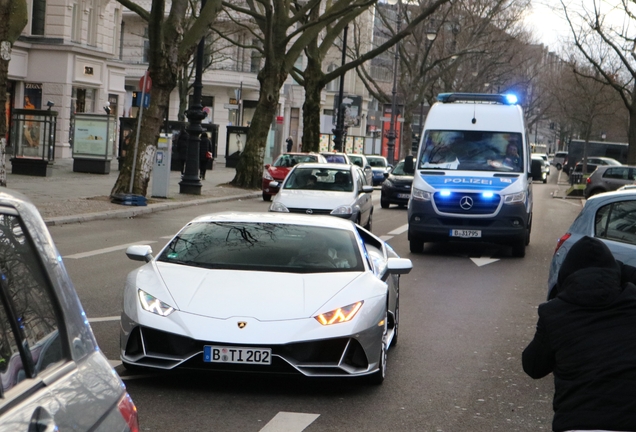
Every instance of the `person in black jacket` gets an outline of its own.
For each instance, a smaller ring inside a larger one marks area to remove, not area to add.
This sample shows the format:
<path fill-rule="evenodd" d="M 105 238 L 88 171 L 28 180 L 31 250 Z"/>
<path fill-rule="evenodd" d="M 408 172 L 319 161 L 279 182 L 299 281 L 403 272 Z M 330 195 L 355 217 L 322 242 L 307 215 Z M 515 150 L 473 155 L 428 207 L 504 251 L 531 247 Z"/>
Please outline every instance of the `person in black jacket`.
<path fill-rule="evenodd" d="M 178 136 L 177 143 L 177 148 L 179 159 L 179 163 L 181 174 L 183 175 L 185 171 L 185 167 L 187 158 L 188 146 L 189 135 L 185 129 L 186 128 L 182 128 Z"/>
<path fill-rule="evenodd" d="M 558 294 L 556 298 L 540 305 L 538 311 L 539 317 L 534 338 L 522 353 L 523 370 L 531 377 L 537 380 L 553 372 L 555 389 L 553 404 L 554 414 L 553 431 L 594 430 L 623 431 L 636 431 L 636 285 L 630 282 L 621 283 L 621 278 L 626 279 L 625 268 L 615 260 L 607 246 L 597 238 L 584 237 L 575 243 L 565 258 L 558 275 Z"/>
<path fill-rule="evenodd" d="M 212 152 L 212 146 L 210 141 L 206 132 L 202 132 L 200 136 L 199 157 L 200 180 L 205 180 L 205 176 L 207 169 L 208 162 L 212 159 L 208 157 L 208 152 L 211 156 Z"/>

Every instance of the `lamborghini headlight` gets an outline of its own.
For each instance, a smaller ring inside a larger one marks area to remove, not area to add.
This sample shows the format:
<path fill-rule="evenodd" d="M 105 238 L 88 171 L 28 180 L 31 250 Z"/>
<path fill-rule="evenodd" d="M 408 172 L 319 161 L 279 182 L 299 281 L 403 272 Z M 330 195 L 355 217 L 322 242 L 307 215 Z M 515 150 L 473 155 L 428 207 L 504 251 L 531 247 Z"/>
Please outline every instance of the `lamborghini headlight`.
<path fill-rule="evenodd" d="M 174 308 L 142 290 L 138 290 L 138 294 L 141 305 L 143 309 L 149 312 L 165 317 L 171 314 L 175 310 Z"/>
<path fill-rule="evenodd" d="M 526 192 L 525 191 L 512 194 L 505 195 L 503 196 L 503 200 L 504 204 L 523 203 L 525 202 L 526 198 Z"/>
<path fill-rule="evenodd" d="M 328 325 L 351 321 L 360 309 L 364 301 L 360 301 L 353 304 L 336 309 L 329 312 L 318 315 L 314 317 L 320 324 L 324 325 Z"/>

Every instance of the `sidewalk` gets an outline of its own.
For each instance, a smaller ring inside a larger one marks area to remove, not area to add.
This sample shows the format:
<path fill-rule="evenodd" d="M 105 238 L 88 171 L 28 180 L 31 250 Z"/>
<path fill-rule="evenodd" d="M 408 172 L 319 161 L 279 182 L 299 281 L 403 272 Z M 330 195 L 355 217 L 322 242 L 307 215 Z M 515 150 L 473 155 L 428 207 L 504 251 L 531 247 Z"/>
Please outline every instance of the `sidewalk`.
<path fill-rule="evenodd" d="M 7 188 L 24 194 L 36 205 L 48 226 L 111 218 L 126 218 L 146 213 L 178 207 L 245 198 L 253 198 L 261 196 L 261 191 L 236 188 L 228 184 L 234 177 L 236 172 L 234 168 L 226 168 L 224 163 L 215 163 L 214 169 L 206 172 L 206 180 L 202 180 L 201 195 L 179 194 L 181 175 L 178 171 L 171 171 L 168 198 L 155 198 L 150 196 L 152 191 L 152 178 L 148 187 L 147 206 L 128 206 L 111 203 L 109 196 L 119 174 L 117 159 L 112 160 L 110 174 L 97 174 L 73 172 L 73 158 L 56 160 L 53 166 L 52 176 L 44 177 L 11 174 L 11 163 L 7 160 Z"/>

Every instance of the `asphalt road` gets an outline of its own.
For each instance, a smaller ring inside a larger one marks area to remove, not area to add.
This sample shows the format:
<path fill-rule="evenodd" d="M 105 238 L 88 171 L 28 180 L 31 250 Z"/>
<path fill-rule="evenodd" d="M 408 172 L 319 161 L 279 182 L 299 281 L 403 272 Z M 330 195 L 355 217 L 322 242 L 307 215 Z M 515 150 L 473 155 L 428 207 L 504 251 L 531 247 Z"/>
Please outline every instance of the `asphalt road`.
<path fill-rule="evenodd" d="M 296 377 L 176 373 L 135 375 L 119 366 L 119 321 L 123 285 L 126 274 L 141 264 L 127 259 L 124 251 L 127 244 L 150 244 L 157 252 L 177 230 L 196 215 L 223 210 L 267 211 L 268 204 L 259 199 L 213 204 L 154 213 L 133 219 L 100 221 L 55 227 L 50 230 L 79 294 L 101 348 L 122 376 L 138 408 L 142 431 L 196 431 L 200 430 L 256 432 L 339 431 L 526 431 L 551 430 L 553 385 L 551 376 L 535 382 L 522 372 L 520 355 L 534 333 L 537 305 L 545 299 L 549 263 L 557 240 L 565 231 L 581 208 L 580 200 L 552 199 L 551 194 L 556 188 L 556 175 L 551 175 L 547 184 L 534 183 L 534 226 L 526 258 L 511 258 L 509 248 L 492 245 L 452 244 L 427 244 L 423 254 L 410 254 L 405 230 L 407 210 L 393 206 L 385 210 L 379 207 L 379 191 L 374 192 L 375 208 L 373 231 L 387 240 L 400 255 L 413 261 L 413 271 L 401 279 L 401 321 L 399 345 L 388 353 L 388 377 L 382 386 L 375 387 L 344 380 L 312 380 Z"/>

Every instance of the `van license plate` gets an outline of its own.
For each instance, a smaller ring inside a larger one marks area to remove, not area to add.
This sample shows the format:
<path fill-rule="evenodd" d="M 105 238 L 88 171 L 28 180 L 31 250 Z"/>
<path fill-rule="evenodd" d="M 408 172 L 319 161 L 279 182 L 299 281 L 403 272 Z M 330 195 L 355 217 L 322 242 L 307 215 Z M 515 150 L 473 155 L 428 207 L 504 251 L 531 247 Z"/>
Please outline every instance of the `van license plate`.
<path fill-rule="evenodd" d="M 481 236 L 481 231 L 479 230 L 458 230 L 454 229 L 450 231 L 450 237 L 471 238 L 480 238 Z"/>
<path fill-rule="evenodd" d="M 204 346 L 204 362 L 223 363 L 235 363 L 252 364 L 271 365 L 271 348 L 263 348 L 216 346 Z"/>

